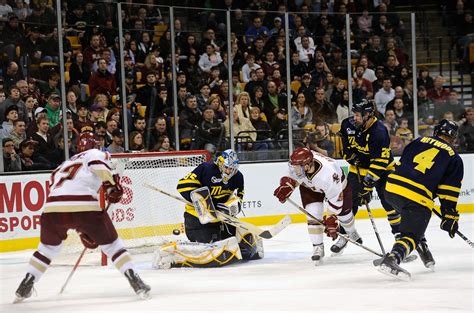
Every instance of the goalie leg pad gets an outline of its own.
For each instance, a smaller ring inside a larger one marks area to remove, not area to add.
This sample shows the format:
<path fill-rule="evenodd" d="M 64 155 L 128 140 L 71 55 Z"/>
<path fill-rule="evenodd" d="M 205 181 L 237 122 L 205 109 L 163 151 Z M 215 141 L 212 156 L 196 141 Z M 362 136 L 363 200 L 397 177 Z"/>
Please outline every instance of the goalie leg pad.
<path fill-rule="evenodd" d="M 198 217 L 201 223 L 204 224 L 218 222 L 215 211 L 215 208 L 211 198 L 209 188 L 206 186 L 193 190 L 190 194 L 191 199 L 195 209 L 198 214 Z"/>
<path fill-rule="evenodd" d="M 242 259 L 242 257 L 236 237 L 230 237 L 230 238 L 210 244 L 182 241 L 171 242 L 162 246 L 155 252 L 152 267 L 156 269 L 164 269 L 172 267 L 219 267 L 234 263 Z"/>
<path fill-rule="evenodd" d="M 237 229 L 236 231 L 236 235 L 242 256 L 243 260 L 251 260 L 262 259 L 264 255 L 263 244 L 262 239 L 258 237 L 253 234 Z"/>

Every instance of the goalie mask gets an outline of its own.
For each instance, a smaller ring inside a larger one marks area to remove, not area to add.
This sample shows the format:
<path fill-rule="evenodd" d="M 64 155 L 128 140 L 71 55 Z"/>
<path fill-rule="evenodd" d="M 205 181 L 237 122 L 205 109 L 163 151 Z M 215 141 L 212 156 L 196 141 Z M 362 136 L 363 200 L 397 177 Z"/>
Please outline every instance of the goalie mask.
<path fill-rule="evenodd" d="M 235 175 L 238 171 L 239 164 L 239 160 L 236 152 L 230 149 L 226 149 L 228 150 L 223 151 L 221 155 L 217 158 L 216 163 L 221 173 L 222 180 L 224 184 L 227 184 L 231 177 Z"/>
<path fill-rule="evenodd" d="M 303 178 L 305 175 L 305 167 L 307 164 L 310 168 L 313 164 L 313 153 L 307 148 L 302 147 L 295 150 L 290 157 L 289 165 L 290 169 L 291 172 L 298 178 Z"/>

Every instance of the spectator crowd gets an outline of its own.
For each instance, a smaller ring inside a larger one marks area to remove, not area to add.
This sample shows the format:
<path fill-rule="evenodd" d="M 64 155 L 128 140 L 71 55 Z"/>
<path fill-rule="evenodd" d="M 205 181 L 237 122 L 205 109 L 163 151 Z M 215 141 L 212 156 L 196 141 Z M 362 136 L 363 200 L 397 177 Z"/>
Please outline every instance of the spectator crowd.
<path fill-rule="evenodd" d="M 235 136 L 236 149 L 260 159 L 270 158 L 270 152 L 288 148 L 288 127 L 292 127 L 295 145 L 304 145 L 331 157 L 340 157 L 340 145 L 337 134 L 341 121 L 350 115 L 348 81 L 351 80 L 353 104 L 367 98 L 374 99 L 378 118 L 383 121 L 391 137 L 391 146 L 396 155 L 414 138 L 414 124 L 418 124 L 420 135 L 429 135 L 436 122 L 445 117 L 461 125 L 457 148 L 461 151 L 474 151 L 474 109 L 464 106 L 457 91 L 445 87 L 445 79 L 441 76 L 431 77 L 429 67 L 419 67 L 416 71 L 418 90 L 414 92 L 413 72 L 406 46 L 406 27 L 390 0 L 372 1 L 277 1 L 255 0 L 189 1 L 195 7 L 209 10 L 186 9 L 186 14 L 177 13 L 174 21 L 169 21 L 167 7 L 154 5 L 159 1 L 128 1 L 122 5 L 124 64 L 121 64 L 115 4 L 92 1 L 62 0 L 63 39 L 57 36 L 55 3 L 47 0 L 0 0 L 0 138 L 2 142 L 5 171 L 51 170 L 64 161 L 65 138 L 72 156 L 78 134 L 89 130 L 97 135 L 102 149 L 111 152 L 172 151 L 176 146 L 175 122 L 178 126 L 179 150 L 208 149 L 212 154 L 229 146 L 231 127 Z M 286 11 L 297 12 L 289 14 L 290 74 L 286 68 L 285 15 Z M 472 13 L 464 7 L 455 12 L 462 17 L 462 30 L 472 30 Z M 66 113 L 62 109 L 59 71 L 64 71 L 66 89 Z M 172 57 L 176 62 L 177 113 L 173 106 Z M 462 50 L 470 43 L 472 32 L 458 31 L 458 41 Z M 351 36 L 351 77 L 347 77 L 346 36 Z M 231 9 L 231 45 L 227 45 L 226 14 Z M 176 55 L 172 55 L 170 23 L 174 23 Z M 63 43 L 64 69 L 59 68 L 59 40 Z M 350 13 L 350 34 L 346 34 L 345 13 Z M 417 120 L 414 120 L 414 97 L 418 99 Z M 128 151 L 124 150 L 124 136 L 128 137 Z M 124 82 L 126 98 L 122 98 L 122 78 Z M 67 132 L 62 129 L 65 113 Z M 288 112 L 288 97 L 292 106 Z M 233 108 L 228 108 L 232 98 Z"/>

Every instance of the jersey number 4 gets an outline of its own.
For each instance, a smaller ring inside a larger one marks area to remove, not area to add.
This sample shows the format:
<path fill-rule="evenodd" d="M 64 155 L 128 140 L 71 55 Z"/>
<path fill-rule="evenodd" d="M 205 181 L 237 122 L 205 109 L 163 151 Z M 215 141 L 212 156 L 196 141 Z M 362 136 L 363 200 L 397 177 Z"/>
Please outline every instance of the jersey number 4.
<path fill-rule="evenodd" d="M 434 159 L 439 152 L 439 150 L 435 148 L 431 148 L 418 154 L 414 157 L 413 162 L 419 164 L 414 168 L 417 170 L 424 174 L 425 174 L 426 170 L 431 168 L 434 164 Z"/>
<path fill-rule="evenodd" d="M 67 180 L 73 180 L 76 175 L 78 171 L 82 166 L 82 163 L 76 163 L 70 165 L 58 172 L 61 174 L 63 174 L 57 182 L 56 181 L 56 177 L 58 173 L 57 169 L 56 171 L 52 172 L 51 177 L 51 183 L 50 187 L 53 189 L 60 187 Z"/>

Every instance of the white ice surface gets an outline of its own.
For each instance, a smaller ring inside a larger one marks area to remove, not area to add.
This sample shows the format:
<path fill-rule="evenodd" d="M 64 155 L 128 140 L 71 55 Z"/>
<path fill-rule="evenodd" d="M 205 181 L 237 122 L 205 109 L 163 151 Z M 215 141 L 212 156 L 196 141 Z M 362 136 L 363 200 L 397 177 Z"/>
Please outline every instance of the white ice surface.
<path fill-rule="evenodd" d="M 292 224 L 274 239 L 265 241 L 265 259 L 215 269 L 186 269 L 152 270 L 149 261 L 136 262 L 142 277 L 152 288 L 152 299 L 145 301 L 137 298 L 125 279 L 112 267 L 79 267 L 63 295 L 58 292 L 72 268 L 67 266 L 52 266 L 36 285 L 37 295 L 19 304 L 11 304 L 17 287 L 23 276 L 32 251 L 0 254 L 0 312 L 141 312 L 145 311 L 160 312 L 194 311 L 225 312 L 229 311 L 262 312 L 288 311 L 293 312 L 474 312 L 473 250 L 460 238 L 450 239 L 446 232 L 439 229 L 439 219 L 433 216 L 427 231 L 428 242 L 436 261 L 435 273 L 426 269 L 419 260 L 401 265 L 413 274 L 411 282 L 402 282 L 379 273 L 371 263 L 377 256 L 350 244 L 341 256 L 331 258 L 329 248 L 332 242 L 325 237 L 326 256 L 322 265 L 315 267 L 310 259 L 312 248 L 308 238 L 306 224 Z M 366 245 L 375 250 L 380 250 L 369 220 L 356 220 L 356 226 Z M 390 250 L 393 240 L 386 219 L 376 219 L 376 224 L 379 229 L 386 250 Z M 468 238 L 473 239 L 474 214 L 465 214 L 461 216 L 460 229 Z"/>

